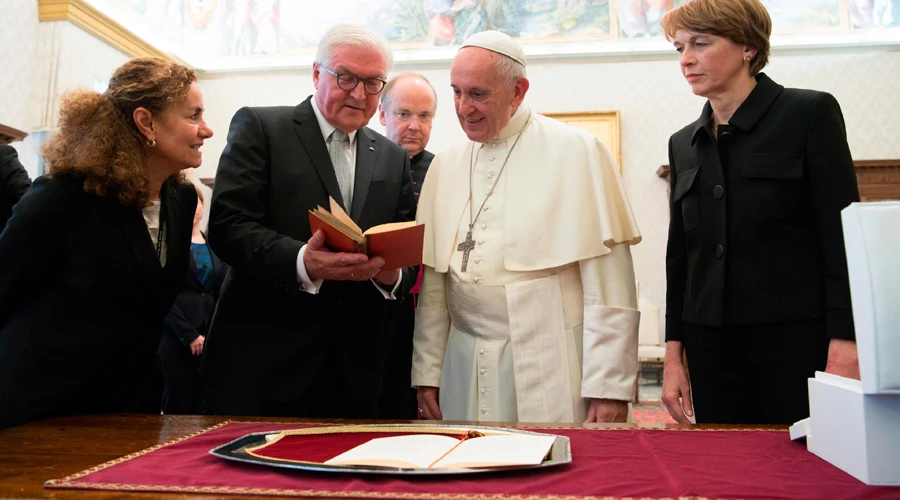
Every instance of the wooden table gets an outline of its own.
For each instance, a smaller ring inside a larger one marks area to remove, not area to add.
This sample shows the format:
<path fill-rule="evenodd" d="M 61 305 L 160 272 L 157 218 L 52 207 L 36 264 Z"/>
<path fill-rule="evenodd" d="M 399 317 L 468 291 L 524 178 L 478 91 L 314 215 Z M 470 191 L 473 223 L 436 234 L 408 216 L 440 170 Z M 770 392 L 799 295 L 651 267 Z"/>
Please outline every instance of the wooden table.
<path fill-rule="evenodd" d="M 63 477 L 122 456 L 196 432 L 230 419 L 229 417 L 211 416 L 95 415 L 52 419 L 0 431 L 0 498 L 40 498 L 44 497 L 63 498 L 81 497 L 98 498 L 212 498 L 199 495 L 174 495 L 116 492 L 61 490 L 44 489 L 43 484 L 46 480 Z M 671 424 L 575 424 L 571 427 L 589 426 L 594 427 L 616 426 L 634 428 L 679 428 L 683 426 Z M 303 419 L 239 417 L 245 421 L 310 422 Z M 344 423 L 374 423 L 371 421 L 340 421 Z M 527 428 L 527 423 L 516 426 Z M 228 498 L 238 498 L 229 494 Z"/>

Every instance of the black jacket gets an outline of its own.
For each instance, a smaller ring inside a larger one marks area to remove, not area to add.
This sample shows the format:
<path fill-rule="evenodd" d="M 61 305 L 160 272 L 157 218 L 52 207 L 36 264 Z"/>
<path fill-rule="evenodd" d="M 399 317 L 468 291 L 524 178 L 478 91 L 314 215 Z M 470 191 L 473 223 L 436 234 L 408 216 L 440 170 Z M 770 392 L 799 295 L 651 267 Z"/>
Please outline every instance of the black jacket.
<path fill-rule="evenodd" d="M 296 267 L 299 250 L 311 236 L 308 211 L 319 205 L 327 207 L 329 195 L 343 205 L 338 184 L 323 137 L 309 99 L 294 107 L 241 108 L 233 118 L 218 169 L 210 212 L 209 237 L 213 249 L 230 267 L 205 347 L 201 370 L 210 381 L 236 390 L 279 401 L 299 399 L 322 367 L 324 354 L 335 347 L 341 351 L 340 366 L 335 369 L 350 385 L 358 398 L 372 399 L 380 390 L 385 348 L 387 301 L 370 282 L 326 281 L 316 296 L 298 290 Z M 415 205 L 409 173 L 408 152 L 366 127 L 357 132 L 356 167 L 353 206 L 349 215 L 363 230 L 382 223 L 411 220 Z M 400 294 L 408 292 L 415 279 L 415 267 L 402 270 Z"/>
<path fill-rule="evenodd" d="M 170 312 L 165 319 L 166 332 L 176 336 L 183 345 L 187 346 L 199 336 L 207 334 L 214 310 L 220 294 L 220 290 L 228 269 L 227 265 L 218 258 L 207 244 L 211 258 L 213 269 L 205 284 L 201 283 L 198 274 L 197 264 L 194 259 L 193 253 L 189 251 L 189 261 L 183 286 L 179 292 Z"/>
<path fill-rule="evenodd" d="M 711 326 L 767 324 L 825 317 L 827 338 L 855 339 L 854 334 L 840 210 L 859 199 L 855 172 L 847 142 L 842 112 L 834 97 L 824 92 L 783 88 L 761 73 L 756 87 L 719 132 L 718 144 L 712 137 L 710 104 L 706 104 L 700 119 L 673 135 L 669 142 L 671 213 L 667 251 L 667 293 L 666 340 L 681 340 L 683 323 Z"/>
<path fill-rule="evenodd" d="M 0 235 L 0 418 L 0 428 L 56 415 L 124 411 L 133 398 L 137 382 L 151 365 L 158 348 L 164 319 L 183 283 L 188 256 L 191 227 L 197 199 L 192 185 L 168 182 L 163 186 L 161 196 L 166 227 L 167 263 L 162 268 L 140 209 L 121 205 L 115 197 L 89 194 L 82 189 L 83 180 L 70 175 L 59 175 L 49 179 L 40 177 L 15 208 L 6 229 Z"/>
<path fill-rule="evenodd" d="M 434 158 L 435 155 L 425 150 L 423 150 L 410 159 L 410 174 L 412 182 L 413 190 L 416 201 L 418 203 L 419 194 L 421 190 L 429 167 Z M 414 213 L 412 217 L 416 217 Z"/>
<path fill-rule="evenodd" d="M 0 231 L 1 233 L 11 215 L 12 208 L 26 192 L 30 186 L 31 182 L 26 171 L 18 159 L 17 152 L 11 145 L 0 144 Z"/>

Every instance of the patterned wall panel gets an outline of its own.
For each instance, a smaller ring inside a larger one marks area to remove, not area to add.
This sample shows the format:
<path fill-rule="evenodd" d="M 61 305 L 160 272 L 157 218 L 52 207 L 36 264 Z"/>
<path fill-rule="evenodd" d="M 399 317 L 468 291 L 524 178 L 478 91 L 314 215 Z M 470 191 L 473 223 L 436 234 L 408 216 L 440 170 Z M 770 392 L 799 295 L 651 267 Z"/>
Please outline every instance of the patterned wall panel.
<path fill-rule="evenodd" d="M 33 75 L 38 37 L 37 2 L 33 0 L 0 0 L 0 45 L 3 49 L 2 58 L 2 71 L 0 71 L 0 91 L 3 95 L 0 99 L 0 122 L 31 134 L 33 125 L 31 121 L 31 90 L 34 83 Z M 33 176 L 36 163 L 36 155 L 33 151 L 32 136 L 28 136 L 24 142 L 13 143 L 23 163 Z"/>

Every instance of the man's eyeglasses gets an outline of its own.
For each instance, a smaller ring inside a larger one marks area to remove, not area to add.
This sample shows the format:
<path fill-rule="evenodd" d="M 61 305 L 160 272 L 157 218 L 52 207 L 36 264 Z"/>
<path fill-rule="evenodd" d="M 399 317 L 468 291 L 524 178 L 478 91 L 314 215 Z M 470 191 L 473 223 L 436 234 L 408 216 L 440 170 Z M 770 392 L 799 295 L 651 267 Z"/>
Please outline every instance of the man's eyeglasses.
<path fill-rule="evenodd" d="M 431 123 L 435 115 L 428 113 L 423 113 L 416 115 L 412 113 L 405 111 L 391 111 L 391 113 L 397 120 L 401 122 L 406 123 L 410 122 L 413 118 L 417 118 L 419 123 L 427 125 Z"/>
<path fill-rule="evenodd" d="M 377 95 L 382 91 L 387 81 L 377 77 L 362 79 L 350 73 L 336 73 L 330 69 L 321 64 L 318 66 L 336 77 L 338 87 L 345 91 L 351 91 L 356 88 L 360 81 L 363 81 L 363 87 L 365 92 L 371 95 Z"/>

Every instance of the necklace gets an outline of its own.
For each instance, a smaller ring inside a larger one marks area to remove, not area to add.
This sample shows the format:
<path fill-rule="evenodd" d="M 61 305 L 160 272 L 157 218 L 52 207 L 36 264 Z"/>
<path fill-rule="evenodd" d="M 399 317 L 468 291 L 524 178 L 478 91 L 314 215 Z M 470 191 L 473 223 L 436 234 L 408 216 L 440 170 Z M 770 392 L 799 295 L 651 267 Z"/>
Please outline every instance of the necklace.
<path fill-rule="evenodd" d="M 472 150 L 470 156 L 470 169 L 469 198 L 468 202 L 470 214 L 470 221 L 465 241 L 458 245 L 457 250 L 463 252 L 461 271 L 466 272 L 469 255 L 474 248 L 475 244 L 473 237 L 473 228 L 487 201 L 493 193 L 507 164 L 512 153 L 525 129 L 530 124 L 529 120 L 518 133 L 516 138 L 513 144 L 510 148 L 494 182 L 484 199 L 477 212 L 473 214 L 474 207 L 473 200 L 473 182 L 475 158 L 475 144 L 473 141 Z"/>

